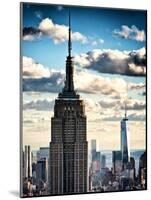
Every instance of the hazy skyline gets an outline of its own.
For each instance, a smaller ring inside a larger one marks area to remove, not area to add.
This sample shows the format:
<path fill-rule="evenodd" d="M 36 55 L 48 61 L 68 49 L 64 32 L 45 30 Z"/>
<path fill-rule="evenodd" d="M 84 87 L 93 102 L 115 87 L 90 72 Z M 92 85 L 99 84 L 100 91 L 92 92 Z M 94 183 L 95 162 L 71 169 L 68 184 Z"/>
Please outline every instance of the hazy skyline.
<path fill-rule="evenodd" d="M 145 11 L 134 11 L 111 9 L 71 7 L 72 27 L 72 53 L 75 62 L 74 71 L 74 79 L 75 87 L 85 101 L 86 106 L 87 124 L 87 139 L 97 139 L 101 149 L 119 149 L 120 145 L 120 121 L 124 115 L 124 103 L 127 98 L 127 108 L 128 112 L 131 149 L 141 149 L 145 148 L 146 134 L 145 115 L 146 117 L 146 93 L 145 89 L 146 62 L 146 15 Z M 28 144 L 32 146 L 32 149 L 37 149 L 41 146 L 49 146 L 51 131 L 51 118 L 53 115 L 53 109 L 54 101 L 63 87 L 65 74 L 65 62 L 67 54 L 68 24 L 68 13 L 69 7 L 65 6 L 43 5 L 25 3 L 23 7 L 23 36 L 22 45 L 23 69 L 23 144 Z"/>

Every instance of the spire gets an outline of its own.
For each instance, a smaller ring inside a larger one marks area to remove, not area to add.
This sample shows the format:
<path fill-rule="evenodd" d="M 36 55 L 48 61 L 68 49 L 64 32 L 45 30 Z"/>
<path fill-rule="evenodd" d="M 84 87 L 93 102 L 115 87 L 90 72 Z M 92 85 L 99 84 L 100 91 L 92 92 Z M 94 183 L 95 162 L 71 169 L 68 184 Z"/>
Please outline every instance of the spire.
<path fill-rule="evenodd" d="M 71 43 L 71 22 L 70 9 L 69 11 L 69 33 L 67 34 L 69 34 L 68 47 L 68 56 L 71 56 L 71 52 L 72 48 Z"/>
<path fill-rule="evenodd" d="M 127 87 L 126 89 L 126 93 L 125 104 L 125 120 L 128 120 L 127 115 L 127 103 L 126 105 L 127 101 L 127 97 L 128 91 L 128 83 L 126 87 Z"/>
<path fill-rule="evenodd" d="M 68 38 L 68 54 L 66 62 L 66 74 L 65 85 L 63 89 L 62 93 L 59 94 L 59 98 L 79 98 L 79 96 L 74 89 L 73 74 L 74 69 L 73 64 L 73 60 L 72 62 L 73 57 L 71 55 L 72 46 L 71 35 L 71 18 L 70 11 L 69 9 L 68 24 L 69 22 Z"/>
<path fill-rule="evenodd" d="M 125 119 L 127 119 L 127 112 L 126 103 L 126 99 L 125 101 Z"/>

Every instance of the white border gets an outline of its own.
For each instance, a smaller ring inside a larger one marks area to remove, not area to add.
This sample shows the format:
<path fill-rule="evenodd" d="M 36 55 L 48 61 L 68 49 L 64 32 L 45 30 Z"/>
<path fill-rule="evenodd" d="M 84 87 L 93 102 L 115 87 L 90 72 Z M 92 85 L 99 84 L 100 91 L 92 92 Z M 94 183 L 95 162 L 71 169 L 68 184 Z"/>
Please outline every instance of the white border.
<path fill-rule="evenodd" d="M 0 172 L 0 199 L 9 199 L 9 200 L 18 198 L 19 186 L 19 18 L 20 20 L 19 11 L 19 0 L 5 0 L 1 1 L 0 12 L 0 47 L 1 51 L 0 62 L 0 107 Z M 148 170 L 148 191 L 132 192 L 114 193 L 96 194 L 68 196 L 52 197 L 40 197 L 41 200 L 46 198 L 61 199 L 85 199 L 89 200 L 95 198 L 96 200 L 99 199 L 107 200 L 108 199 L 117 200 L 117 198 L 122 198 L 123 200 L 136 198 L 141 200 L 144 199 L 148 199 L 151 194 L 151 158 L 150 154 L 151 146 L 151 131 L 150 124 L 151 114 L 150 109 L 151 95 L 150 91 L 151 60 L 150 58 L 151 52 L 150 48 L 148 48 Z M 120 0 L 64 0 L 49 0 L 45 1 L 33 0 L 32 1 L 28 0 L 27 2 L 37 2 L 46 3 L 78 5 L 94 6 L 120 8 L 147 9 L 148 11 L 148 47 L 151 47 L 150 35 L 151 37 L 151 5 L 150 0 L 128 0 L 124 1 Z M 32 197 L 27 199 L 33 199 Z"/>

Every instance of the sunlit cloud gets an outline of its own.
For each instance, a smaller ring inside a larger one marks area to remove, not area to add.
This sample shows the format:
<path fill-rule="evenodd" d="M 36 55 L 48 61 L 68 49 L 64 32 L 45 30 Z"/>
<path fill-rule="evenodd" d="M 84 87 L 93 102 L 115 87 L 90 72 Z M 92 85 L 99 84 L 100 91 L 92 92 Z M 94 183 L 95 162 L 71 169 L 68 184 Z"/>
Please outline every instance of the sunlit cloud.
<path fill-rule="evenodd" d="M 141 48 L 141 49 L 130 51 L 124 51 L 108 49 L 100 50 L 102 49 L 95 49 L 86 53 L 83 53 L 79 55 L 76 55 L 74 59 L 76 65 L 80 66 L 84 68 L 94 70 L 99 72 L 102 73 L 117 74 L 131 76 L 145 76 L 146 74 L 146 52 L 145 48 Z"/>
<path fill-rule="evenodd" d="M 140 30 L 134 25 L 133 25 L 130 27 L 129 27 L 126 25 L 122 25 L 121 28 L 121 30 L 117 29 L 116 28 L 113 32 L 113 34 L 125 39 L 135 40 L 141 42 L 142 42 L 146 40 L 145 32 L 144 30 Z"/>

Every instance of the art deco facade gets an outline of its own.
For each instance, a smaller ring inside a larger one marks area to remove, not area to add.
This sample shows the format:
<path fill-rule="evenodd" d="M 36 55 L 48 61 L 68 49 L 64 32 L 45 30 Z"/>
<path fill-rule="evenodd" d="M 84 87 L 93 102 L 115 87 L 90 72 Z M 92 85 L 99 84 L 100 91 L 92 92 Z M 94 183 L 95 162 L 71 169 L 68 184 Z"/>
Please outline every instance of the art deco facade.
<path fill-rule="evenodd" d="M 54 112 L 54 116 L 51 120 L 51 137 L 50 148 L 49 171 L 49 188 L 50 194 L 62 194 L 79 193 L 83 193 L 87 192 L 87 160 L 88 158 L 87 153 L 87 149 L 86 126 L 86 119 L 84 102 L 80 98 L 74 89 L 73 76 L 73 63 L 71 53 L 71 40 L 70 17 L 69 13 L 69 33 L 68 50 L 68 54 L 66 62 L 66 74 L 65 85 L 61 93 L 59 93 L 58 97 L 55 101 Z"/>

